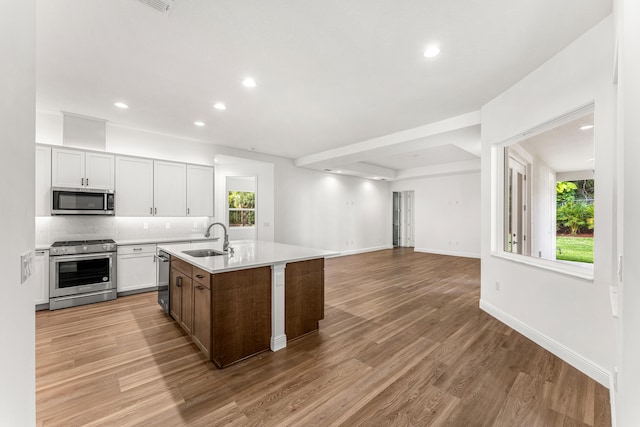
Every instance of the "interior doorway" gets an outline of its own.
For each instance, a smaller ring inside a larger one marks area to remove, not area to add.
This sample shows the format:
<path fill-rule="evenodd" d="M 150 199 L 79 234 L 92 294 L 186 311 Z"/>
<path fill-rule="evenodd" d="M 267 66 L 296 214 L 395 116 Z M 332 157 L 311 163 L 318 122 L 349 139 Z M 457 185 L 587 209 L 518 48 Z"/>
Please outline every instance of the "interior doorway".
<path fill-rule="evenodd" d="M 415 233 L 414 226 L 414 191 L 403 191 L 399 192 L 393 192 L 393 225 L 393 247 L 414 247 L 414 237 Z"/>

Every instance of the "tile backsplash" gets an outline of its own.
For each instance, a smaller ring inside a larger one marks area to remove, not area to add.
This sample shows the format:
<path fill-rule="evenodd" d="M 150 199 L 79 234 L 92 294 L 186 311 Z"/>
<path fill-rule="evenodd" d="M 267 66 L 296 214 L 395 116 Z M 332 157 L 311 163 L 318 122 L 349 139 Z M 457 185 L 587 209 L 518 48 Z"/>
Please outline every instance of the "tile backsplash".
<path fill-rule="evenodd" d="M 55 241 L 101 239 L 111 238 L 117 241 L 121 240 L 138 240 L 200 237 L 204 235 L 206 228 L 213 220 L 208 217 L 190 217 L 186 218 L 164 217 L 121 217 L 95 216 L 53 216 L 51 217 L 36 217 L 36 243 L 40 246 L 47 246 Z"/>

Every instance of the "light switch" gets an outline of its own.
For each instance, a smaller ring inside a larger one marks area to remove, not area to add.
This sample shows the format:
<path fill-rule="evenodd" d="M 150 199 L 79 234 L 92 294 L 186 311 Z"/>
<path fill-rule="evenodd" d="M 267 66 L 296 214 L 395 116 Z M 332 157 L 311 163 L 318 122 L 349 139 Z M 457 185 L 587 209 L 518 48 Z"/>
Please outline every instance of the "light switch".
<path fill-rule="evenodd" d="M 33 251 L 30 251 L 20 256 L 21 276 L 21 283 L 24 283 L 31 275 L 33 270 L 34 260 L 33 261 L 34 255 Z"/>

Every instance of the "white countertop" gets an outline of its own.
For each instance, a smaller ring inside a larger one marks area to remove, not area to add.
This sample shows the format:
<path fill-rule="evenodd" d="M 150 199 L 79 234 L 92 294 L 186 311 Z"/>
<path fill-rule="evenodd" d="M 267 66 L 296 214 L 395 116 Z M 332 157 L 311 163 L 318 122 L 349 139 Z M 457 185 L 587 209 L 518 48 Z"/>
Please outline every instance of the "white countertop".
<path fill-rule="evenodd" d="M 143 239 L 143 238 L 123 240 L 121 239 L 116 240 L 116 245 L 131 245 L 154 244 L 163 244 L 175 242 L 193 242 L 197 241 L 210 242 L 219 240 L 219 237 L 211 237 L 207 238 L 202 235 L 187 237 L 149 238 Z M 48 250 L 52 243 L 36 243 L 35 250 Z M 82 240 L 79 238 L 71 238 L 68 240 Z"/>
<path fill-rule="evenodd" d="M 116 245 L 131 245 L 152 244 L 154 243 L 159 244 L 163 244 L 177 242 L 188 242 L 201 241 L 206 242 L 215 241 L 219 240 L 219 237 L 212 237 L 206 238 L 202 235 L 198 235 L 200 236 L 192 237 L 180 238 L 176 237 L 168 238 L 159 238 L 137 239 L 122 240 L 120 239 L 116 240 Z"/>
<path fill-rule="evenodd" d="M 212 273 L 217 273 L 266 266 L 283 263 L 335 256 L 337 253 L 324 250 L 277 243 L 266 241 L 245 240 L 247 241 L 231 241 L 229 246 L 234 249 L 232 254 L 207 257 L 194 257 L 187 255 L 182 251 L 198 249 L 210 249 L 222 251 L 222 241 L 172 245 L 160 244 L 158 248 L 197 267 Z"/>

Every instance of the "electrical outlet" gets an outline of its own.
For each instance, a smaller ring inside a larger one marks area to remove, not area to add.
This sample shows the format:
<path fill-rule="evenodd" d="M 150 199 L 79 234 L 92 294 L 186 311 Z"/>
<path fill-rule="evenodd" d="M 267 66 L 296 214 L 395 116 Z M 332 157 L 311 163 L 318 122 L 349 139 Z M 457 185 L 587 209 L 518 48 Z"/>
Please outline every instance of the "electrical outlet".
<path fill-rule="evenodd" d="M 143 228 L 144 230 L 148 230 L 149 228 L 149 223 L 145 222 L 143 224 Z"/>
<path fill-rule="evenodd" d="M 171 223 L 165 223 L 165 227 L 166 229 L 170 229 L 171 227 Z"/>
<path fill-rule="evenodd" d="M 501 285 L 502 284 L 498 281 L 495 282 L 495 287 L 496 291 L 500 291 Z"/>
<path fill-rule="evenodd" d="M 193 223 L 193 228 L 196 229 L 198 228 L 198 223 L 196 222 Z"/>
<path fill-rule="evenodd" d="M 34 260 L 34 254 L 32 250 L 20 256 L 21 278 L 21 284 L 28 280 L 31 275 L 33 270 Z"/>

